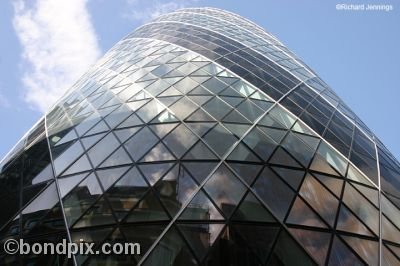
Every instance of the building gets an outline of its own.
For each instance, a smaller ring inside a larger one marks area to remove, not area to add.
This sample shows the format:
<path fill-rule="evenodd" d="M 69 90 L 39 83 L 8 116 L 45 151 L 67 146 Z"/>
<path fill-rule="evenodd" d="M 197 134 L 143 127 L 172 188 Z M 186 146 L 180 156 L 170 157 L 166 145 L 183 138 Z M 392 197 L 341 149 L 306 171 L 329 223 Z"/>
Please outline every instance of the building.
<path fill-rule="evenodd" d="M 69 90 L 21 140 L 1 162 L 0 191 L 0 236 L 3 242 L 10 238 L 21 238 L 31 242 L 57 242 L 64 238 L 77 242 L 81 239 L 95 243 L 127 241 L 140 243 L 142 254 L 133 256 L 75 256 L 76 264 L 125 265 L 139 264 L 144 265 L 311 265 L 318 264 L 341 265 L 400 265 L 400 164 L 378 139 L 319 77 L 272 35 L 253 23 L 235 14 L 212 8 L 190 8 L 163 15 L 151 22 L 140 27 L 119 42 Z M 0 258 L 5 263 L 38 263 L 42 265 L 66 261 L 63 256 L 11 256 L 2 252 Z"/>

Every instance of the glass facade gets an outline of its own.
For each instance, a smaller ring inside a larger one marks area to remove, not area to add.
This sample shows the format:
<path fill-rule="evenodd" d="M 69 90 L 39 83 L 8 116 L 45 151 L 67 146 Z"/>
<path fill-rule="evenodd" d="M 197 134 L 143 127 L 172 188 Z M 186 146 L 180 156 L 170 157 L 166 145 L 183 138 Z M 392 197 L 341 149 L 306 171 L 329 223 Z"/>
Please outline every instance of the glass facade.
<path fill-rule="evenodd" d="M 273 36 L 253 23 L 235 14 L 212 8 L 188 8 L 164 15 L 140 27 L 119 42 L 70 89 L 33 127 L 0 163 L 0 227 L 0 241 L 23 238 L 26 242 L 60 242 L 63 238 L 76 243 L 80 239 L 100 245 L 105 242 L 139 242 L 142 254 L 133 256 L 77 256 L 72 260 L 59 255 L 12 256 L 0 251 L 0 259 L 3 264 L 77 265 L 234 265 L 400 265 L 400 164 L 378 139 L 320 78 Z"/>

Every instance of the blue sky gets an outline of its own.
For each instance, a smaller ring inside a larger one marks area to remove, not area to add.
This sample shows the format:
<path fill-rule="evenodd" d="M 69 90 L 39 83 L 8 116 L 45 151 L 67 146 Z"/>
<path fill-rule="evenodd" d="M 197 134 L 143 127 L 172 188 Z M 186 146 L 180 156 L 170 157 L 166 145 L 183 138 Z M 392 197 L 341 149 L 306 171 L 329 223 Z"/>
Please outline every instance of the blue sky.
<path fill-rule="evenodd" d="M 225 9 L 239 14 L 255 22 L 273 34 L 315 71 L 319 74 L 372 130 L 392 152 L 396 157 L 400 159 L 400 128 L 398 116 L 400 112 L 399 64 L 400 60 L 400 3 L 396 1 L 350 1 L 345 4 L 392 4 L 393 11 L 338 11 L 335 6 L 344 2 L 328 0 L 279 1 L 261 0 L 244 1 L 218 0 L 72 0 L 65 1 L 47 0 L 16 0 L 14 1 L 0 1 L 0 68 L 0 121 L 2 125 L 0 133 L 0 157 L 1 159 L 20 138 L 42 115 L 44 110 L 98 58 L 120 39 L 138 26 L 159 14 L 183 7 L 200 6 L 210 6 Z"/>

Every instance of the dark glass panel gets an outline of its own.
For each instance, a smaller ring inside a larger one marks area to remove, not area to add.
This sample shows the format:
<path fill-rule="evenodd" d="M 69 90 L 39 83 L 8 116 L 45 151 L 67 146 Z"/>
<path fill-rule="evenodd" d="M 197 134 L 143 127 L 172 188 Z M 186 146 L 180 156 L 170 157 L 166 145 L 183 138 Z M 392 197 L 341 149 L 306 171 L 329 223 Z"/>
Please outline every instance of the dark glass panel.
<path fill-rule="evenodd" d="M 210 196 L 222 211 L 229 217 L 243 196 L 245 192 L 246 188 L 225 165 L 221 165 L 214 173 L 206 183 L 204 186 L 204 188 Z"/>
<path fill-rule="evenodd" d="M 337 199 L 314 178 L 309 174 L 307 174 L 304 180 L 301 188 L 299 193 L 312 207 L 318 214 L 324 218 L 327 223 L 333 226 L 335 219 L 339 203 Z"/>
<path fill-rule="evenodd" d="M 257 194 L 279 219 L 279 220 L 283 220 L 286 214 L 294 196 L 294 192 L 269 168 L 266 166 L 252 187 L 255 190 Z"/>
<path fill-rule="evenodd" d="M 370 227 L 370 228 L 375 234 L 379 234 L 379 212 L 373 205 L 348 183 L 345 186 L 343 197 L 343 201 L 364 223 Z"/>
<path fill-rule="evenodd" d="M 363 235 L 372 236 L 373 238 L 373 235 L 369 229 L 363 224 L 361 222 L 355 215 L 350 212 L 348 208 L 347 208 L 343 205 L 341 205 L 339 214 L 336 228 L 339 230 Z"/>
<path fill-rule="evenodd" d="M 327 233 L 298 229 L 290 228 L 289 230 L 306 250 L 310 253 L 319 265 L 325 264 L 327 254 L 331 237 L 331 234 Z"/>
<path fill-rule="evenodd" d="M 127 150 L 131 156 L 135 161 L 139 160 L 153 145 L 155 145 L 158 140 L 158 138 L 146 127 L 145 127 L 138 132 L 124 144 Z"/>
<path fill-rule="evenodd" d="M 146 266 L 161 265 L 177 265 L 194 266 L 198 265 L 197 261 L 185 242 L 175 228 L 172 226 L 153 249 L 142 265 Z"/>
<path fill-rule="evenodd" d="M 377 241 L 373 241 L 359 238 L 346 236 L 342 236 L 342 237 L 349 246 L 369 265 L 378 265 L 379 263 L 379 249 L 378 247 L 379 245 Z"/>
<path fill-rule="evenodd" d="M 291 236 L 285 231 L 281 230 L 274 248 L 267 265 L 295 265 L 302 266 L 317 265 L 302 248 L 297 242 L 293 240 Z"/>
<path fill-rule="evenodd" d="M 163 141 L 174 154 L 177 158 L 179 158 L 189 149 L 190 149 L 197 140 L 198 139 L 185 125 L 181 124 L 173 130 L 170 134 L 165 137 Z"/>
<path fill-rule="evenodd" d="M 328 265 L 333 266 L 341 266 L 352 265 L 357 266 L 366 265 L 337 237 L 335 235 L 331 249 L 329 261 Z"/>
<path fill-rule="evenodd" d="M 133 208 L 147 191 L 148 189 L 148 185 L 145 181 L 142 176 L 137 169 L 133 167 L 118 181 L 106 192 L 107 197 L 114 212 L 118 219 L 122 219 L 131 208 Z"/>
<path fill-rule="evenodd" d="M 292 224 L 296 224 L 315 227 L 326 228 L 328 227 L 325 224 L 318 216 L 314 211 L 310 209 L 300 197 L 297 197 L 294 203 L 286 221 L 286 223 Z"/>

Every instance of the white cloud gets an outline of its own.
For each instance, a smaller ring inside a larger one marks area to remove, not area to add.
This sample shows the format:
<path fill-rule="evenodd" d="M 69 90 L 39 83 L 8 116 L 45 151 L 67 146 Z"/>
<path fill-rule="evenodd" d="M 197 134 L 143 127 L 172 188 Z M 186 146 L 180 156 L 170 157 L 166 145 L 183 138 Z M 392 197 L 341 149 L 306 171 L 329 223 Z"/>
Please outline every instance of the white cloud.
<path fill-rule="evenodd" d="M 174 10 L 190 6 L 191 6 L 200 0 L 172 0 L 174 1 L 150 0 L 145 1 L 141 0 L 127 0 L 128 8 L 129 11 L 123 16 L 126 18 L 136 20 L 142 22 L 146 22 L 159 16 L 166 13 L 174 11 Z"/>
<path fill-rule="evenodd" d="M 86 4 L 88 0 L 16 0 L 14 4 L 14 17 L 13 22 L 16 33 L 21 43 L 23 51 L 23 69 L 24 73 L 22 79 L 25 88 L 24 99 L 34 108 L 44 112 L 77 80 L 100 55 L 100 51 L 96 36 Z"/>

